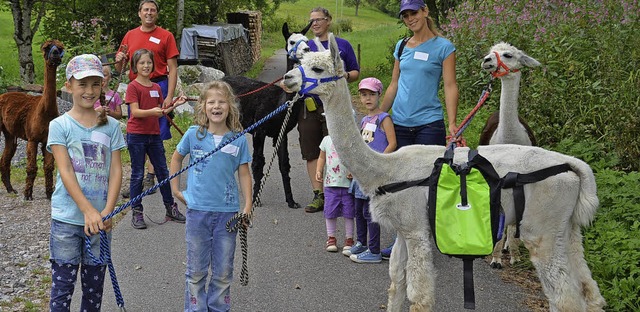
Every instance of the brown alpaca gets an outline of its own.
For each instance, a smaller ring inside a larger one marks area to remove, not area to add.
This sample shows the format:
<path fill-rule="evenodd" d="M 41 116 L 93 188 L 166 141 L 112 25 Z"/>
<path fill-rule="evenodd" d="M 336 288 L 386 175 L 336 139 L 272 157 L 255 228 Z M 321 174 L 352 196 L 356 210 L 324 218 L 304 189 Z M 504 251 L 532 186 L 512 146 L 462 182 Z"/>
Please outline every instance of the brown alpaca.
<path fill-rule="evenodd" d="M 26 170 L 27 174 L 24 192 L 24 200 L 33 200 L 33 186 L 37 171 L 37 156 L 38 144 L 42 144 L 41 148 L 44 160 L 44 170 L 46 195 L 49 200 L 53 192 L 53 176 L 54 162 L 53 155 L 45 150 L 48 137 L 48 123 L 59 115 L 56 99 L 56 69 L 61 64 L 64 45 L 56 40 L 47 40 L 41 47 L 45 61 L 44 79 L 45 83 L 43 94 L 39 97 L 19 92 L 11 92 L 0 95 L 0 130 L 4 134 L 5 142 L 5 148 L 0 159 L 0 172 L 2 181 L 8 193 L 17 193 L 10 183 L 11 160 L 16 151 L 18 138 L 22 139 L 27 141 L 27 165 Z"/>

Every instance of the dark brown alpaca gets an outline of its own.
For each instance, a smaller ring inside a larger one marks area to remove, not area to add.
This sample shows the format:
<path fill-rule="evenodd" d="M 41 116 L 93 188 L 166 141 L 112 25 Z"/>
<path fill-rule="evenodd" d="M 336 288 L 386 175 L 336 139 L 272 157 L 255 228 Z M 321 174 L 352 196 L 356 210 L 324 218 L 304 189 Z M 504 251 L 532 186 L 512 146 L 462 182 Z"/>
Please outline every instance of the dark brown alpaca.
<path fill-rule="evenodd" d="M 12 186 L 10 180 L 11 160 L 16 151 L 18 138 L 22 139 L 27 141 L 27 165 L 26 170 L 27 174 L 24 192 L 24 200 L 33 200 L 33 186 L 37 171 L 37 150 L 40 143 L 44 161 L 44 170 L 46 195 L 49 200 L 53 192 L 53 176 L 54 162 L 53 155 L 46 151 L 49 122 L 59 115 L 56 99 L 56 69 L 61 64 L 64 45 L 56 40 L 47 40 L 41 47 L 45 61 L 44 82 L 44 90 L 42 96 L 35 96 L 19 92 L 11 92 L 0 95 L 0 130 L 4 134 L 5 142 L 5 148 L 0 159 L 0 172 L 2 181 L 8 193 L 18 193 Z"/>

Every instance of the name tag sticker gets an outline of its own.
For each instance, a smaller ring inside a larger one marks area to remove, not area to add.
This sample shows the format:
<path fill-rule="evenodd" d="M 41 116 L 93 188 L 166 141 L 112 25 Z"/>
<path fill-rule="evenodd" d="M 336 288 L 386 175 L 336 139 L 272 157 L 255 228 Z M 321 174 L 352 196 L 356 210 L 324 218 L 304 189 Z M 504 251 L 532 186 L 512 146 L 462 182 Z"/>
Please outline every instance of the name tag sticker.
<path fill-rule="evenodd" d="M 158 38 L 156 38 L 152 36 L 149 39 L 149 41 L 155 43 L 155 44 L 159 44 L 160 43 L 160 39 Z"/>
<path fill-rule="evenodd" d="M 154 98 L 158 98 L 159 96 L 159 94 L 157 90 L 150 90 L 150 96 Z"/>
<path fill-rule="evenodd" d="M 228 144 L 221 149 L 221 152 L 229 154 L 233 156 L 237 156 L 239 151 L 239 147 L 231 144 Z"/>
<path fill-rule="evenodd" d="M 377 125 L 374 123 L 367 123 L 364 128 L 365 130 L 369 130 L 370 131 L 375 132 L 377 128 Z"/>
<path fill-rule="evenodd" d="M 97 131 L 92 131 L 91 134 L 91 141 L 96 142 L 105 146 L 109 147 L 110 145 L 110 137 L 107 135 L 101 132 Z"/>
<path fill-rule="evenodd" d="M 427 61 L 429 57 L 429 54 L 424 52 L 416 51 L 414 54 L 414 59 L 418 60 Z"/>

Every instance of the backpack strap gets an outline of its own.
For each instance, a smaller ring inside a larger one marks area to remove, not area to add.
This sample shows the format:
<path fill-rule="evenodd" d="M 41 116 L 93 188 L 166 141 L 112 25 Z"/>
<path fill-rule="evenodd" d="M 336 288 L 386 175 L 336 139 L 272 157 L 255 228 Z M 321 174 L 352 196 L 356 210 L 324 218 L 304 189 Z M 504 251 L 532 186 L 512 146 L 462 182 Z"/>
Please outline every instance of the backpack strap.
<path fill-rule="evenodd" d="M 387 193 L 392 193 L 404 190 L 405 189 L 416 186 L 429 186 L 429 177 L 426 178 L 419 180 L 407 181 L 392 183 L 382 186 L 378 187 L 375 191 L 376 195 L 384 195 Z"/>
<path fill-rule="evenodd" d="M 403 38 L 400 44 L 398 51 L 398 59 L 400 59 L 400 55 L 401 56 L 404 49 L 406 45 L 410 38 L 411 37 L 407 37 Z"/>
<path fill-rule="evenodd" d="M 463 281 L 464 303 L 464 308 L 467 309 L 471 309 L 471 310 L 475 309 L 475 294 L 474 290 L 473 267 L 473 258 L 463 258 Z"/>
<path fill-rule="evenodd" d="M 522 220 L 525 207 L 525 195 L 523 185 L 541 181 L 549 177 L 572 170 L 570 166 L 566 164 L 557 165 L 546 168 L 525 174 L 510 172 L 503 178 L 503 189 L 513 188 L 513 195 L 516 217 L 516 229 L 515 238 L 520 238 L 520 224 Z"/>

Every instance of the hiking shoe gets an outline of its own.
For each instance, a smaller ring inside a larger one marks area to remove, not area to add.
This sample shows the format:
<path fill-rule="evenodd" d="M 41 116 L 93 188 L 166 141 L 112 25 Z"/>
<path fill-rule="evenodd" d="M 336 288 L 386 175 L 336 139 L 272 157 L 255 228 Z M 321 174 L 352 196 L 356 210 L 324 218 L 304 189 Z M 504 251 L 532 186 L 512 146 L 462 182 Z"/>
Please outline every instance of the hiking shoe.
<path fill-rule="evenodd" d="M 390 258 L 392 251 L 393 246 L 395 242 L 394 240 L 394 243 L 389 246 L 386 248 L 382 249 L 380 255 L 381 253 L 382 259 L 388 260 Z"/>
<path fill-rule="evenodd" d="M 166 215 L 165 219 L 167 220 L 171 220 L 180 223 L 185 223 L 186 218 L 185 217 L 178 209 L 177 203 L 175 201 L 173 204 L 169 205 L 165 204 L 166 211 Z"/>
<path fill-rule="evenodd" d="M 143 214 L 142 210 L 134 209 L 132 209 L 132 219 L 131 223 L 133 228 L 138 229 L 146 229 L 147 227 L 146 223 L 145 223 Z"/>
<path fill-rule="evenodd" d="M 362 243 L 358 241 L 357 243 L 350 248 L 346 250 L 343 250 L 342 254 L 348 257 L 350 257 L 348 256 L 359 254 L 367 250 L 367 247 L 362 245 Z"/>
<path fill-rule="evenodd" d="M 329 236 L 327 241 L 326 244 L 326 251 L 331 252 L 336 252 L 338 251 L 337 244 L 336 246 L 337 241 L 335 237 L 331 236 Z"/>
<path fill-rule="evenodd" d="M 343 252 L 347 250 L 350 250 L 353 245 L 354 245 L 354 241 L 353 238 L 347 238 L 344 243 Z"/>
<path fill-rule="evenodd" d="M 371 253 L 368 249 L 367 250 L 359 254 L 350 256 L 350 260 L 357 263 L 379 263 L 382 261 L 382 257 L 380 253 L 376 254 Z"/>
<path fill-rule="evenodd" d="M 149 189 L 155 185 L 155 174 L 153 173 L 147 173 L 147 174 L 143 181 L 143 189 L 145 190 Z M 153 194 L 157 192 L 157 189 L 152 190 L 149 194 Z"/>
<path fill-rule="evenodd" d="M 314 190 L 314 197 L 311 203 L 308 204 L 305 208 L 305 212 L 309 213 L 313 213 L 321 211 L 324 209 L 324 193 L 319 190 Z"/>

